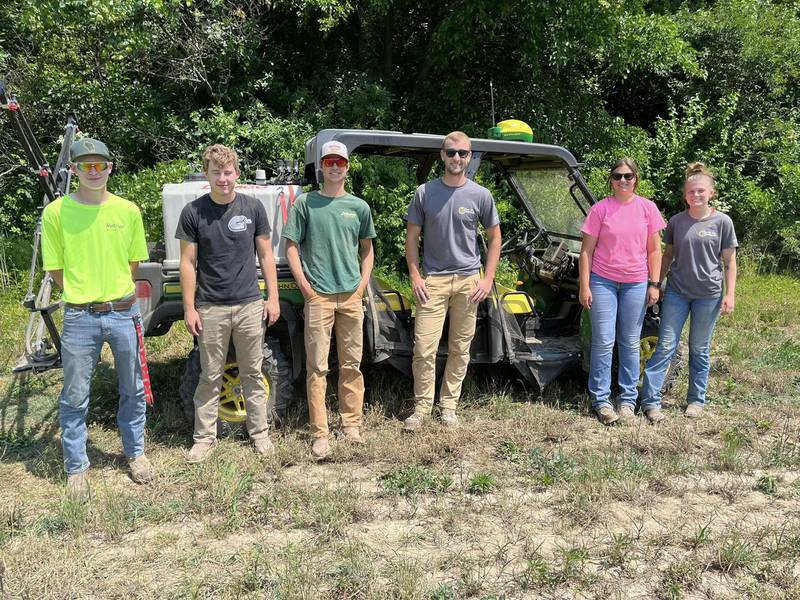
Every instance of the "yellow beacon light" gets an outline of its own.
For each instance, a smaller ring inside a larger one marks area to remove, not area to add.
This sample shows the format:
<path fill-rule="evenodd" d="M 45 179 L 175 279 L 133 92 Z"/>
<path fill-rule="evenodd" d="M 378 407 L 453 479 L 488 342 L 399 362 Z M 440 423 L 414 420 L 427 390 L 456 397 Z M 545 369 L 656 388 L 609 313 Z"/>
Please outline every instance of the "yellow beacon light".
<path fill-rule="evenodd" d="M 489 129 L 488 134 L 489 139 L 508 140 L 528 142 L 533 142 L 533 131 L 529 125 L 522 121 L 515 119 L 508 119 L 498 123 L 497 126 Z"/>

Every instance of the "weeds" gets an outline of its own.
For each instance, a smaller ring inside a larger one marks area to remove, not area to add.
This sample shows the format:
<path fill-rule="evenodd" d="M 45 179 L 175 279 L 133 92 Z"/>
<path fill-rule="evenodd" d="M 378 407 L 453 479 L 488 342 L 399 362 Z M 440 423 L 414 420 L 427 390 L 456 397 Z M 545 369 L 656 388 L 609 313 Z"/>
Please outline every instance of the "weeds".
<path fill-rule="evenodd" d="M 622 534 L 613 534 L 611 542 L 604 553 L 607 566 L 612 567 L 624 568 L 631 559 L 633 555 L 633 541 L 629 536 Z"/>
<path fill-rule="evenodd" d="M 734 426 L 722 432 L 722 448 L 717 451 L 714 463 L 717 470 L 724 471 L 729 471 L 735 473 L 743 473 L 747 468 L 747 461 L 742 452 L 743 449 L 750 446 L 752 440 L 747 432 L 738 426 Z"/>
<path fill-rule="evenodd" d="M 121 539 L 124 534 L 132 530 L 136 521 L 139 511 L 138 503 L 132 496 L 105 488 L 99 502 L 97 514 L 98 524 L 105 533 L 108 539 L 114 541 Z"/>
<path fill-rule="evenodd" d="M 552 566 L 538 551 L 528 558 L 525 569 L 515 577 L 515 583 L 524 591 L 540 591 L 551 592 L 560 587 L 567 584 L 583 584 L 585 577 L 585 564 L 589 557 L 588 551 L 583 548 L 560 548 Z"/>
<path fill-rule="evenodd" d="M 21 532 L 24 526 L 24 513 L 23 506 L 19 501 L 15 501 L 11 506 L 0 508 L 0 549 L 7 544 L 13 537 Z"/>
<path fill-rule="evenodd" d="M 698 586 L 702 577 L 702 567 L 696 562 L 689 559 L 684 559 L 669 564 L 662 575 L 661 581 L 657 591 L 658 597 L 667 600 L 678 600 L 684 597 L 685 593 L 692 590 Z"/>
<path fill-rule="evenodd" d="M 574 475 L 577 465 L 577 461 L 559 449 L 547 455 L 538 448 L 534 448 L 526 452 L 516 443 L 508 441 L 504 441 L 497 447 L 496 452 L 498 456 L 518 466 L 527 478 L 537 487 L 546 488 L 561 482 L 570 481 Z"/>
<path fill-rule="evenodd" d="M 778 493 L 778 484 L 780 480 L 778 476 L 770 474 L 762 474 L 759 478 L 756 484 L 755 489 L 762 492 L 767 495 L 774 496 Z"/>
<path fill-rule="evenodd" d="M 454 484 L 451 476 L 420 465 L 401 466 L 379 476 L 379 482 L 385 493 L 407 496 L 413 496 L 426 493 L 444 493 Z"/>
<path fill-rule="evenodd" d="M 752 541 L 742 536 L 738 531 L 735 531 L 725 538 L 717 549 L 713 560 L 710 566 L 726 573 L 730 573 L 743 570 L 753 573 L 757 572 L 761 557 L 756 544 Z"/>
<path fill-rule="evenodd" d="M 697 549 L 708 544 L 711 538 L 711 528 L 710 530 L 711 523 L 710 522 L 696 528 L 688 541 L 689 545 L 692 549 Z"/>
<path fill-rule="evenodd" d="M 362 542 L 349 541 L 343 546 L 336 549 L 337 560 L 333 572 L 332 596 L 339 598 L 366 598 L 372 594 L 377 583 L 378 573 L 375 563 L 376 556 L 374 551 L 368 546 Z"/>
<path fill-rule="evenodd" d="M 418 562 L 409 558 L 402 557 L 388 562 L 384 571 L 383 575 L 387 582 L 385 597 L 398 600 L 421 600 L 426 597 L 426 590 L 427 586 L 424 577 L 424 571 Z"/>
<path fill-rule="evenodd" d="M 299 529 L 308 529 L 324 540 L 342 537 L 347 526 L 369 515 L 369 506 L 364 502 L 358 489 L 351 484 L 338 484 L 334 486 L 320 486 L 309 488 L 285 486 L 277 487 L 270 493 L 262 497 L 259 510 L 251 517 L 252 521 L 288 526 Z"/>
<path fill-rule="evenodd" d="M 467 486 L 467 492 L 476 495 L 482 495 L 489 494 L 497 488 L 497 484 L 494 478 L 490 474 L 482 473 L 478 473 L 471 478 Z"/>

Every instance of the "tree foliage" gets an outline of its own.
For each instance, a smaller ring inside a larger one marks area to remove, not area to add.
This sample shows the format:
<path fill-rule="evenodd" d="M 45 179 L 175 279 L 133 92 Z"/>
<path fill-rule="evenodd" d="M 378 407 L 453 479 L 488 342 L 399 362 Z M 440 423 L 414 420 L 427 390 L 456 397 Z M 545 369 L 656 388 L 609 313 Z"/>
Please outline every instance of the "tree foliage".
<path fill-rule="evenodd" d="M 442 133 L 456 128 L 481 136 L 492 123 L 489 81 L 494 85 L 497 118 L 517 117 L 530 122 L 539 141 L 564 145 L 585 161 L 588 179 L 599 195 L 605 193 L 605 172 L 612 159 L 626 153 L 638 160 L 645 176 L 641 190 L 655 198 L 668 216 L 682 208 L 681 177 L 686 162 L 703 159 L 717 174 L 720 206 L 732 214 L 741 237 L 754 239 L 767 250 L 800 256 L 800 110 L 800 17 L 797 3 L 774 0 L 723 0 L 688 4 L 669 0 L 573 0 L 455 0 L 437 3 L 420 0 L 18 0 L 0 5 L 0 73 L 21 98 L 43 146 L 54 154 L 66 110 L 77 111 L 84 131 L 106 139 L 117 156 L 121 186 L 153 199 L 152 187 L 180 161 L 195 169 L 202 147 L 217 140 L 241 150 L 246 176 L 280 158 L 301 158 L 304 140 L 323 127 L 383 128 Z M 6 234 L 22 234 L 34 218 L 38 194 L 8 127 L 0 126 L 0 227 Z M 393 229 L 411 190 L 396 183 L 395 174 L 366 163 L 354 172 L 354 184 L 375 200 L 382 245 L 392 260 L 401 261 L 403 248 Z"/>

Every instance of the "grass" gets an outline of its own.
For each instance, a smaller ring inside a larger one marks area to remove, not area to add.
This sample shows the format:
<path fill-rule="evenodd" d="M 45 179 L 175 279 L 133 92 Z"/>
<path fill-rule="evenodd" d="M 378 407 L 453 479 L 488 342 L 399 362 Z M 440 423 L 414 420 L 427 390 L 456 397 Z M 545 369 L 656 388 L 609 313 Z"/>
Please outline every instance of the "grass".
<path fill-rule="evenodd" d="M 523 389 L 500 370 L 471 370 L 465 383 L 459 431 L 448 431 L 431 422 L 411 437 L 401 431 L 399 419 L 410 409 L 411 385 L 389 369 L 369 369 L 366 444 L 358 447 L 334 440 L 331 461 L 319 465 L 311 461 L 303 407 L 296 407 L 288 421 L 299 425 L 274 432 L 276 458 L 258 458 L 244 439 L 224 439 L 208 463 L 191 467 L 184 463 L 191 433 L 175 400 L 190 340 L 180 326 L 166 336 L 147 340 L 158 407 L 148 415 L 147 448 L 158 474 L 152 485 L 138 486 L 127 477 L 115 423 L 116 381 L 108 353 L 97 367 L 89 419 L 92 501 L 80 505 L 65 498 L 57 417 L 60 371 L 17 377 L 9 373 L 20 351 L 20 329 L 25 319 L 16 292 L 0 295 L 0 365 L 0 595 L 24 598 L 135 598 L 428 599 L 560 597 L 800 597 L 796 564 L 800 557 L 800 526 L 795 509 L 800 493 L 800 360 L 800 280 L 785 277 L 752 275 L 743 269 L 735 314 L 720 320 L 714 342 L 707 414 L 691 423 L 681 416 L 687 375 L 665 399 L 666 421 L 655 428 L 644 422 L 606 429 L 591 418 L 581 375 L 567 374 L 543 391 Z"/>

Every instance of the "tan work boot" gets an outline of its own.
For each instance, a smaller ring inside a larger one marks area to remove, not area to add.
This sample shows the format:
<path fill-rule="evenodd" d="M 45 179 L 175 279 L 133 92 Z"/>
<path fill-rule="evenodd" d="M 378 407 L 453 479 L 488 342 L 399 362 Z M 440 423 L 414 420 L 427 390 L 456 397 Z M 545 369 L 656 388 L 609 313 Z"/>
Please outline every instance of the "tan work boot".
<path fill-rule="evenodd" d="M 264 437 L 257 439 L 253 441 L 255 450 L 257 454 L 264 456 L 272 456 L 275 454 L 275 450 L 274 446 L 269 437 L 265 436 Z"/>
<path fill-rule="evenodd" d="M 654 424 L 658 423 L 662 421 L 666 418 L 661 408 L 652 408 L 645 411 L 645 414 L 650 423 Z"/>
<path fill-rule="evenodd" d="M 90 498 L 90 490 L 88 473 L 88 469 L 78 473 L 67 475 L 66 495 L 73 500 L 79 502 L 87 502 Z"/>
<path fill-rule="evenodd" d="M 704 410 L 704 405 L 697 403 L 691 403 L 686 407 L 684 415 L 688 418 L 699 418 L 702 414 Z"/>
<path fill-rule="evenodd" d="M 414 412 L 413 414 L 406 418 L 403 424 L 403 429 L 406 431 L 415 431 L 420 428 L 424 421 L 426 417 L 425 413 L 418 412 Z"/>
<path fill-rule="evenodd" d="M 441 414 L 441 422 L 443 427 L 450 429 L 457 429 L 460 424 L 458 418 L 454 409 L 442 409 Z"/>
<path fill-rule="evenodd" d="M 328 457 L 330 452 L 330 448 L 327 436 L 323 437 L 318 437 L 313 440 L 311 451 L 313 457 L 317 460 L 323 460 Z"/>
<path fill-rule="evenodd" d="M 636 420 L 636 416 L 634 410 L 630 406 L 626 405 L 622 405 L 618 411 L 618 415 L 621 420 L 626 423 L 631 423 Z"/>
<path fill-rule="evenodd" d="M 352 443 L 359 444 L 363 444 L 363 439 L 360 434 L 360 430 L 359 427 L 352 426 L 342 427 L 342 433 L 344 438 L 348 441 Z"/>
<path fill-rule="evenodd" d="M 152 481 L 154 477 L 154 470 L 152 465 L 145 455 L 141 455 L 133 458 L 128 457 L 128 464 L 130 471 L 131 479 L 135 482 L 141 484 L 148 483 Z"/>
<path fill-rule="evenodd" d="M 213 441 L 205 442 L 200 442 L 194 443 L 188 454 L 186 459 L 189 464 L 196 464 L 204 462 L 212 453 L 218 442 L 215 438 Z"/>
<path fill-rule="evenodd" d="M 595 411 L 600 422 L 605 425 L 610 425 L 614 423 L 619 420 L 619 416 L 613 408 L 609 406 L 603 406 Z"/>

